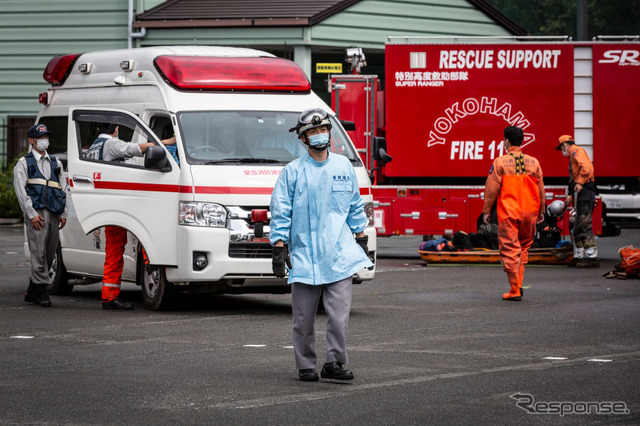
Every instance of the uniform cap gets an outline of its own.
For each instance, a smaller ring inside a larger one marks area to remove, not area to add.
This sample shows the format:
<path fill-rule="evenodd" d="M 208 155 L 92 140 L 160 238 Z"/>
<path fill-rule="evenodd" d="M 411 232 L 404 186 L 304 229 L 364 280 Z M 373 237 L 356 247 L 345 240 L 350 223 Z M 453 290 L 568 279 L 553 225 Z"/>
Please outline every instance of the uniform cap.
<path fill-rule="evenodd" d="M 568 142 L 575 142 L 572 136 L 568 135 L 563 135 L 559 137 L 558 141 L 558 145 L 556 146 L 556 150 L 561 150 L 561 147 L 563 143 Z"/>
<path fill-rule="evenodd" d="M 28 138 L 37 138 L 43 135 L 48 134 L 53 134 L 52 132 L 47 129 L 46 125 L 42 124 L 37 124 L 31 127 L 30 127 L 27 134 Z"/>

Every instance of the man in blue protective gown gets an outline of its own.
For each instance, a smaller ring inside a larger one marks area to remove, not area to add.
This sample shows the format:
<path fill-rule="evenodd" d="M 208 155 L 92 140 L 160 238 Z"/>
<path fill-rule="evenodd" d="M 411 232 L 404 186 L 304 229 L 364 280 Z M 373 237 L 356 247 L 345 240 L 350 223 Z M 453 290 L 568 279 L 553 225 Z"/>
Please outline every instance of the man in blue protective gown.
<path fill-rule="evenodd" d="M 352 299 L 352 276 L 362 268 L 373 266 L 367 255 L 368 238 L 364 233 L 367 220 L 355 172 L 349 160 L 341 155 L 329 152 L 331 123 L 328 115 L 324 110 L 316 108 L 301 112 L 296 126 L 292 129 L 309 149 L 307 154 L 289 163 L 282 171 L 273 191 L 271 202 L 270 241 L 273 246 L 273 273 L 282 278 L 286 275 L 285 264 L 289 272 L 288 282 L 292 285 L 293 339 L 296 367 L 299 371 L 299 379 L 303 381 L 318 381 L 314 321 L 319 302 L 322 297 L 327 316 L 326 357 L 321 373 L 321 377 L 342 380 L 354 379 L 353 373 L 343 367 L 347 362 L 346 335 Z"/>

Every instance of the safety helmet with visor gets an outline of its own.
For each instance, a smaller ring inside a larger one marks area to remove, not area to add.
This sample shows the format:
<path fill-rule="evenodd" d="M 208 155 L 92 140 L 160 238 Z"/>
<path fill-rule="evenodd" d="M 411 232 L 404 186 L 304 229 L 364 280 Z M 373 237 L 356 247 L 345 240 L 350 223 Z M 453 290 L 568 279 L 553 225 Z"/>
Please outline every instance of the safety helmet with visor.
<path fill-rule="evenodd" d="M 299 115 L 297 123 L 295 127 L 288 130 L 291 132 L 296 131 L 298 137 L 304 134 L 307 130 L 322 126 L 327 126 L 330 131 L 332 126 L 328 113 L 324 110 L 320 108 L 312 108 L 304 111 Z"/>

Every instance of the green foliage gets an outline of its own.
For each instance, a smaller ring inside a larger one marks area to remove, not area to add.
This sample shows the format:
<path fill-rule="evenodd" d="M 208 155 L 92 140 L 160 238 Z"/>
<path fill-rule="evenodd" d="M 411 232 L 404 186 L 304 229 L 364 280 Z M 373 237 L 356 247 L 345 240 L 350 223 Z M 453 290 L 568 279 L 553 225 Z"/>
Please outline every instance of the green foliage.
<path fill-rule="evenodd" d="M 22 218 L 23 214 L 17 199 L 15 195 L 13 183 L 13 169 L 18 160 L 23 155 L 19 155 L 12 163 L 7 166 L 7 168 L 0 173 L 0 218 Z"/>
<path fill-rule="evenodd" d="M 577 28 L 577 0 L 485 0 L 490 4 L 526 30 L 532 35 L 549 35 L 562 36 L 567 35 L 576 40 Z M 640 35 L 640 0 L 587 0 L 588 26 L 587 30 L 589 40 L 598 35 Z"/>

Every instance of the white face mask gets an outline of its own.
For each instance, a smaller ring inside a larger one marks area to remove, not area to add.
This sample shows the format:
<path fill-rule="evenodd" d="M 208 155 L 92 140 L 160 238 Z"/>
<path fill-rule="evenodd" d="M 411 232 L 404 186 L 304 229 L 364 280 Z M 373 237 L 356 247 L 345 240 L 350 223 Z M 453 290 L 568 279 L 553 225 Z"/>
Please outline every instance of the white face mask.
<path fill-rule="evenodd" d="M 46 139 L 37 139 L 37 142 L 36 147 L 41 151 L 46 151 L 46 150 L 49 146 L 49 140 L 48 138 Z"/>
<path fill-rule="evenodd" d="M 564 144 L 561 149 L 564 156 L 567 157 L 569 156 L 569 150 L 566 144 Z"/>

